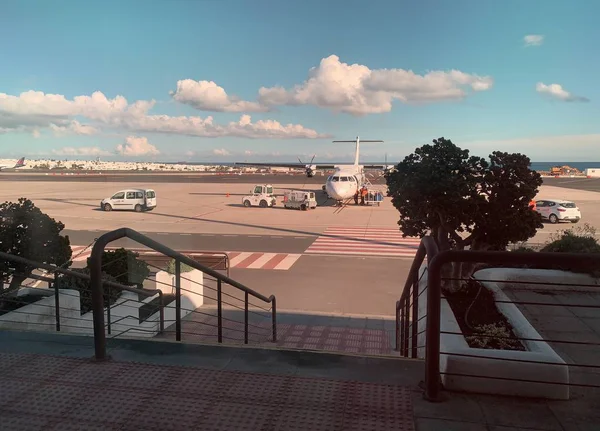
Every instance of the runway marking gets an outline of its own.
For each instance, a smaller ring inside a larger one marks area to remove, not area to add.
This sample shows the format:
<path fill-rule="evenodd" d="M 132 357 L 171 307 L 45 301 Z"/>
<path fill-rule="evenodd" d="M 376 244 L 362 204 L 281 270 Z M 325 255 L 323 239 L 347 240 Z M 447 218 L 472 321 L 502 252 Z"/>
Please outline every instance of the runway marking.
<path fill-rule="evenodd" d="M 216 253 L 188 252 L 186 250 L 185 255 L 196 256 L 208 255 L 217 256 L 221 256 L 225 253 L 229 256 L 229 262 L 230 268 L 249 269 L 289 270 L 302 255 L 301 254 L 287 253 L 253 252 L 224 252 Z M 91 248 L 72 260 L 75 262 L 84 262 L 91 254 Z M 147 250 L 131 249 L 141 255 L 161 255 L 158 252 Z M 86 247 L 84 246 L 72 246 L 74 256 Z"/>
<path fill-rule="evenodd" d="M 419 246 L 420 242 L 420 238 L 403 238 L 401 233 L 398 229 L 390 228 L 333 227 L 330 227 L 310 245 L 305 252 L 308 254 L 329 254 L 352 255 L 388 256 L 401 257 L 414 257 Z"/>

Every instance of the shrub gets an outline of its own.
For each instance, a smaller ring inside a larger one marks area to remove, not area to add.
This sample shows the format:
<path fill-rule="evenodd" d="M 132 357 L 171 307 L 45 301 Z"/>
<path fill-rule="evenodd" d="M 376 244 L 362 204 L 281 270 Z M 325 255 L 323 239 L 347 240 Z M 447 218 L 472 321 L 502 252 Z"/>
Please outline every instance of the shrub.
<path fill-rule="evenodd" d="M 465 337 L 469 345 L 474 348 L 510 350 L 522 350 L 523 348 L 522 344 L 515 338 L 511 338 L 512 334 L 503 325 L 496 323 L 479 325 L 474 328 L 474 335 Z"/>
<path fill-rule="evenodd" d="M 170 274 L 175 274 L 175 270 L 176 260 L 172 259 L 169 263 L 166 269 L 166 271 Z M 186 264 L 182 263 L 180 265 L 180 272 L 183 273 L 190 272 L 194 270 L 194 268 Z"/>
<path fill-rule="evenodd" d="M 124 285 L 133 285 L 141 287 L 144 281 L 149 275 L 150 271 L 146 262 L 142 260 L 138 259 L 139 254 L 122 248 L 116 250 L 104 251 L 102 257 L 102 270 L 116 279 L 117 282 Z M 87 264 L 88 269 L 90 264 L 90 258 L 88 257 Z"/>
<path fill-rule="evenodd" d="M 90 282 L 84 279 L 64 274 L 60 274 L 57 279 L 57 287 L 60 289 L 69 289 L 76 290 L 80 293 L 81 315 L 92 310 L 92 302 Z M 122 292 L 120 289 L 104 287 L 104 307 L 106 308 L 115 303 L 120 296 Z M 108 274 L 103 273 L 101 278 L 105 281 L 117 282 L 116 278 Z M 73 269 L 72 271 L 88 275 L 91 273 L 87 267 L 82 269 Z"/>
<path fill-rule="evenodd" d="M 586 223 L 583 227 L 579 227 L 575 229 L 571 228 L 566 230 L 560 231 L 550 237 L 550 241 L 542 248 L 541 252 L 586 253 L 600 253 L 600 245 L 595 236 L 596 232 L 595 228 Z M 561 265 L 555 268 L 567 271 L 587 273 L 595 277 L 600 277 L 600 268 L 589 268 L 579 267 L 573 268 Z"/>

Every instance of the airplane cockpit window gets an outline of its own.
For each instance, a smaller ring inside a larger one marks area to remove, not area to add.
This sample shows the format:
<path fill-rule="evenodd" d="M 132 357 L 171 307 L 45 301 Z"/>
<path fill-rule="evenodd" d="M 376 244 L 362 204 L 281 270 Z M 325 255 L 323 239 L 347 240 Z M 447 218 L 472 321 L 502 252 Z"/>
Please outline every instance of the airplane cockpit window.
<path fill-rule="evenodd" d="M 333 176 L 332 179 L 332 181 L 337 182 L 338 182 L 340 177 L 336 176 Z"/>
<path fill-rule="evenodd" d="M 352 177 L 349 177 L 349 181 L 353 182 L 357 182 L 355 177 L 354 176 L 350 176 Z"/>
<path fill-rule="evenodd" d="M 347 182 L 348 181 L 348 177 L 341 177 L 341 181 Z"/>

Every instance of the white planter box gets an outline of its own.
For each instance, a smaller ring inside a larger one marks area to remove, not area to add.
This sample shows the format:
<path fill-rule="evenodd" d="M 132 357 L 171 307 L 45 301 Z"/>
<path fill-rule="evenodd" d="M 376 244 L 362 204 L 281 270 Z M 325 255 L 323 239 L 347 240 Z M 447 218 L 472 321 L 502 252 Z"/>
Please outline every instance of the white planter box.
<path fill-rule="evenodd" d="M 204 304 L 203 285 L 203 272 L 194 269 L 193 271 L 181 273 L 181 310 L 180 314 L 181 318 L 185 317 Z M 175 294 L 175 276 L 165 271 L 160 271 L 156 273 L 156 289 L 160 290 L 165 294 Z M 175 324 L 176 313 L 175 300 L 164 309 L 165 329 Z"/>
<path fill-rule="evenodd" d="M 503 395 L 565 400 L 569 398 L 569 369 L 564 360 L 544 341 L 522 341 L 527 351 L 517 351 L 473 348 L 469 347 L 463 335 L 440 334 L 440 352 L 449 353 L 440 355 L 440 369 L 442 381 L 446 389 L 452 390 Z M 514 303 L 497 303 L 497 308 L 507 319 L 513 328 L 513 332 L 520 338 L 542 339 Z M 441 305 L 441 331 L 461 333 L 462 332 L 447 301 L 442 298 Z M 480 279 L 511 280 L 514 269 L 506 268 L 480 270 L 473 276 Z M 490 289 L 498 300 L 509 301 L 509 299 L 495 282 L 483 282 L 484 287 Z M 419 316 L 426 315 L 426 289 L 419 299 Z M 425 330 L 427 318 L 423 318 L 417 327 L 419 332 Z M 426 341 L 425 332 L 418 337 L 418 346 L 424 346 Z M 420 290 L 426 288 L 427 274 L 425 273 L 420 284 Z M 419 357 L 424 358 L 425 348 L 418 350 Z M 482 376 L 472 377 L 444 374 L 446 373 Z M 541 381 L 550 383 L 531 383 L 531 381 Z M 525 382 L 517 380 L 529 380 Z"/>

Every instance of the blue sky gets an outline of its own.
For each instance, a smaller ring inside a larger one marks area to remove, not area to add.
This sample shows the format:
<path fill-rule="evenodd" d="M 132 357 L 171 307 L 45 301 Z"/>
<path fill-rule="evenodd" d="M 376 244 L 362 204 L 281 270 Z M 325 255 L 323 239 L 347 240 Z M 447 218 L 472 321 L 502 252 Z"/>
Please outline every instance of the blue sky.
<path fill-rule="evenodd" d="M 294 160 L 317 154 L 316 160 L 350 160 L 352 144 L 331 144 L 331 139 L 383 139 L 386 143 L 363 146 L 363 161 L 399 160 L 420 146 L 442 135 L 482 156 L 494 150 L 523 152 L 536 161 L 600 160 L 600 88 L 596 82 L 600 69 L 600 58 L 594 53 L 600 34 L 593 17 L 600 15 L 600 3 L 594 0 L 566 1 L 396 1 L 306 0 L 300 2 L 256 0 L 61 1 L 4 1 L 0 5 L 0 43 L 3 66 L 0 70 L 0 156 L 52 157 L 75 159 L 99 155 L 102 159 L 222 161 Z"/>

